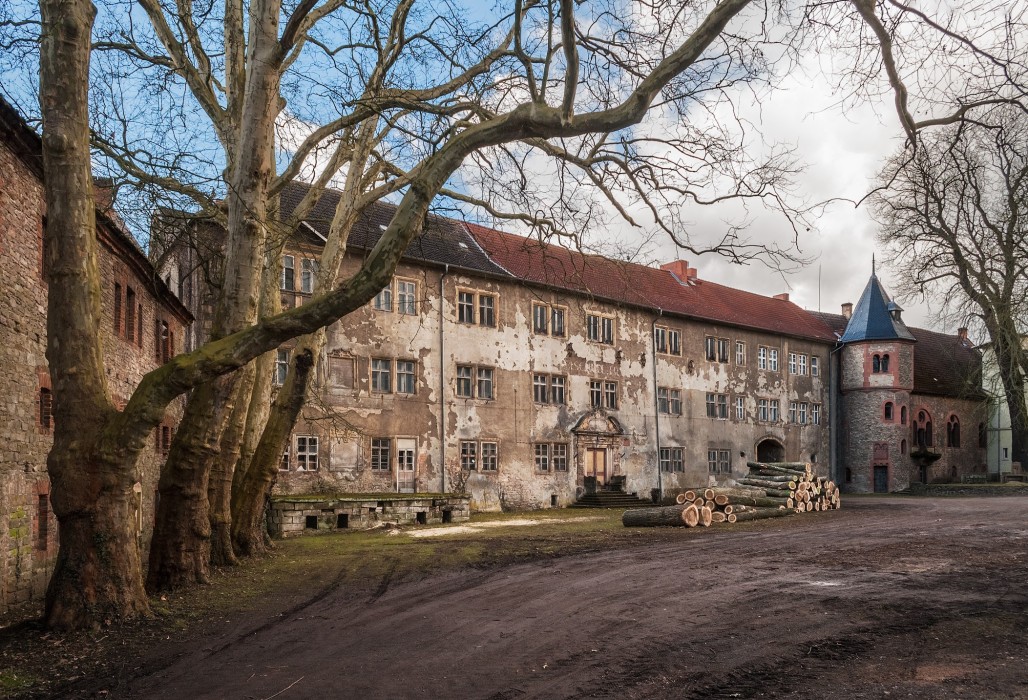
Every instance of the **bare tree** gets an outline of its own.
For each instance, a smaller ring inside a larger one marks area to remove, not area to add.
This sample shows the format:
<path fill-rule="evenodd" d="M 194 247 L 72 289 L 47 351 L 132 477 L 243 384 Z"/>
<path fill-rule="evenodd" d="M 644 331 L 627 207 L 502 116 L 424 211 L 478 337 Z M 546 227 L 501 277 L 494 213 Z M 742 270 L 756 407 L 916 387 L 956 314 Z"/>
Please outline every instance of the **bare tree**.
<path fill-rule="evenodd" d="M 190 120 L 208 120 L 212 140 L 197 139 L 176 158 L 139 148 L 132 127 L 151 105 L 137 102 L 112 112 L 123 129 L 98 129 L 97 148 L 129 177 L 194 201 L 225 222 L 225 262 L 210 342 L 146 375 L 122 412 L 115 410 L 103 386 L 103 351 L 92 333 L 100 299 L 90 196 L 86 82 L 94 11 L 89 0 L 41 0 L 44 18 L 40 86 L 48 175 L 62 171 L 48 187 L 47 251 L 63 263 L 51 269 L 50 363 L 55 378 L 56 446 L 50 460 L 55 510 L 62 527 L 61 552 L 48 597 L 47 622 L 73 627 L 147 610 L 128 503 L 139 451 L 171 400 L 193 389 L 161 486 L 162 500 L 151 553 L 150 584 L 156 588 L 205 580 L 209 561 L 208 481 L 233 405 L 253 394 L 231 380 L 218 380 L 293 337 L 310 334 L 365 304 L 384 286 L 438 194 L 448 191 L 503 216 L 517 216 L 519 187 L 463 190 L 455 173 L 476 154 L 524 163 L 527 154 L 552 160 L 558 173 L 558 216 L 532 219 L 561 232 L 573 228 L 581 193 L 588 191 L 632 219 L 625 197 L 688 247 L 703 250 L 706 246 L 683 236 L 673 215 L 680 199 L 703 203 L 727 196 L 769 202 L 788 215 L 794 214 L 778 186 L 789 167 L 787 160 L 753 161 L 732 144 L 730 127 L 717 128 L 722 110 L 731 115 L 733 90 L 775 76 L 770 47 L 797 47 L 823 26 L 872 30 L 868 45 L 881 47 L 902 122 L 912 135 L 916 130 L 899 73 L 889 13 L 909 13 L 897 5 L 867 1 L 799 7 L 734 0 L 697 4 L 673 2 L 575 4 L 569 0 L 515 0 L 510 12 L 472 36 L 461 29 L 467 18 L 449 3 L 415 12 L 413 2 L 354 3 L 338 0 L 228 2 L 222 7 L 140 0 L 149 25 L 142 38 L 133 34 L 141 16 L 105 17 L 96 50 L 126 68 L 145 66 L 155 84 L 169 85 L 174 104 L 187 104 Z M 395 215 L 357 272 L 295 309 L 260 318 L 258 308 L 277 191 L 298 173 L 314 150 L 358 136 L 369 120 L 387 120 L 406 148 L 405 159 L 355 158 L 355 173 L 381 168 L 400 198 Z M 274 145 L 274 121 L 288 98 L 297 112 L 312 99 L 327 96 L 310 135 L 280 164 Z M 372 68 L 384 54 L 389 66 L 421 67 L 374 85 Z M 731 236 L 710 246 L 733 255 L 745 243 Z M 377 26 L 368 43 L 357 28 L 367 21 Z M 394 26 L 400 53 L 383 50 Z M 819 13 L 835 21 L 823 25 L 810 19 Z M 186 150 L 210 153 L 202 158 L 181 155 Z M 779 55 L 785 69 L 791 48 Z M 524 182 L 528 169 L 513 170 Z"/>
<path fill-rule="evenodd" d="M 896 154 L 882 173 L 883 189 L 877 192 L 873 201 L 875 214 L 882 224 L 879 241 L 889 250 L 904 293 L 939 299 L 949 312 L 978 322 L 989 340 L 1010 411 L 1013 459 L 1028 465 L 1028 413 L 1026 409 L 1025 381 L 1028 376 L 1028 357 L 1022 340 L 1028 327 L 1028 113 L 1006 105 L 978 115 L 974 122 L 966 121 L 944 129 L 919 135 L 913 148 Z"/>

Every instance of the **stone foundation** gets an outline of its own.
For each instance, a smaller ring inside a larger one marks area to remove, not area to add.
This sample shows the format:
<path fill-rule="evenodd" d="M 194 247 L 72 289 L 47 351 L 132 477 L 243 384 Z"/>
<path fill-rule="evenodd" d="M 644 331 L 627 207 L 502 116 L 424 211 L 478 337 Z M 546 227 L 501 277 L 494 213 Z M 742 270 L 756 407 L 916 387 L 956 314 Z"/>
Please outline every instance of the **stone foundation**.
<path fill-rule="evenodd" d="M 470 498 L 450 495 L 391 495 L 385 498 L 356 494 L 352 496 L 314 499 L 294 496 L 273 498 L 270 515 L 270 531 L 273 537 L 282 538 L 300 535 L 309 530 L 369 529 L 384 524 L 406 525 L 468 522 L 470 515 Z"/>

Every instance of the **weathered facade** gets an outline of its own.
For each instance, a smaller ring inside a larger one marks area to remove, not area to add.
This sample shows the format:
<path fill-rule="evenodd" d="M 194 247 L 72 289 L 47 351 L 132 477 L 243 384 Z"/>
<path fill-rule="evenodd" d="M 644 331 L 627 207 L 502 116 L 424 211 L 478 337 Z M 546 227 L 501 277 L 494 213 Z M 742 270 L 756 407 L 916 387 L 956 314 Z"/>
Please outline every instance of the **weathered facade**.
<path fill-rule="evenodd" d="M 5 526 L 0 529 L 0 611 L 11 604 L 42 597 L 57 554 L 57 522 L 50 509 L 46 458 L 52 443 L 52 389 L 45 355 L 47 294 L 42 249 L 45 210 L 39 138 L 10 106 L 0 100 L 0 377 L 5 396 L 0 401 L 0 514 Z M 155 276 L 149 262 L 115 215 L 100 202 L 97 213 L 104 319 L 98 331 L 103 341 L 110 391 L 115 402 L 123 405 L 142 376 L 173 354 L 191 317 L 186 309 Z M 140 547 L 146 547 L 150 535 L 158 474 L 181 410 L 176 402 L 140 459 L 144 478 L 138 487 Z"/>
<path fill-rule="evenodd" d="M 784 298 L 767 298 L 703 281 L 682 260 L 658 269 L 589 256 L 461 222 L 433 217 L 398 269 L 390 286 L 366 307 L 329 328 L 327 349 L 318 371 L 315 399 L 296 428 L 277 487 L 279 493 L 467 490 L 476 509 L 566 506 L 589 486 L 617 481 L 646 498 L 700 484 L 729 481 L 757 456 L 813 461 L 827 470 L 827 367 L 835 337 L 825 325 Z M 287 252 L 282 284 L 287 304 L 302 303 L 309 289 L 301 271 L 316 256 L 320 223 L 330 221 L 334 194 L 327 194 Z M 370 211 L 351 236 L 342 278 L 350 276 L 392 212 L 381 204 Z M 302 192 L 286 190 L 284 208 Z M 289 352 L 282 350 L 282 372 Z"/>

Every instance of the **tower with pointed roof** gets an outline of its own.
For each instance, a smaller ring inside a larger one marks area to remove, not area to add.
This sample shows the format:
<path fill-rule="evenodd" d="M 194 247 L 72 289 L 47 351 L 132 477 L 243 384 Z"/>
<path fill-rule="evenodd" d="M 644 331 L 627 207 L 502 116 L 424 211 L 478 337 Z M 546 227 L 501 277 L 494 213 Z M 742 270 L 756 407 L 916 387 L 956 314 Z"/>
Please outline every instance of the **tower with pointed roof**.
<path fill-rule="evenodd" d="M 902 308 L 891 300 L 873 270 L 871 276 L 849 319 L 840 341 L 840 422 L 843 438 L 840 452 L 843 483 L 858 492 L 888 492 L 908 488 L 910 481 L 908 451 L 910 395 L 914 387 L 914 353 L 916 340 L 901 318 Z"/>

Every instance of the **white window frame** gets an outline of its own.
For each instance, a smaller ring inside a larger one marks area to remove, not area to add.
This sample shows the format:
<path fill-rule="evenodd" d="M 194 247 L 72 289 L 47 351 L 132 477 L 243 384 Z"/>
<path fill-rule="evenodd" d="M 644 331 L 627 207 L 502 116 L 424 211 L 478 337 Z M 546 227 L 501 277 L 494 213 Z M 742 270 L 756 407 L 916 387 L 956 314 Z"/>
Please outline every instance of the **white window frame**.
<path fill-rule="evenodd" d="M 297 471 L 310 472 L 318 471 L 320 458 L 319 449 L 319 440 L 318 436 L 310 435 L 298 435 L 294 437 L 296 467 Z"/>
<path fill-rule="evenodd" d="M 275 386 L 283 386 L 288 371 L 290 355 L 289 349 L 277 349 L 275 364 L 275 369 L 273 377 L 273 382 Z"/>
<path fill-rule="evenodd" d="M 402 315 L 408 315 L 415 316 L 418 314 L 417 303 L 417 291 L 418 285 L 416 281 L 407 279 L 395 279 L 396 289 L 395 293 L 396 301 L 396 312 Z"/>
<path fill-rule="evenodd" d="M 318 262 L 310 258 L 301 258 L 301 293 L 312 294 L 318 268 Z"/>
<path fill-rule="evenodd" d="M 746 343 L 743 341 L 736 341 L 736 366 L 744 366 L 746 363 Z"/>
<path fill-rule="evenodd" d="M 295 257 L 292 255 L 282 255 L 282 268 L 280 278 L 280 290 L 291 292 L 295 292 Z M 287 285 L 287 279 L 289 284 Z"/>

